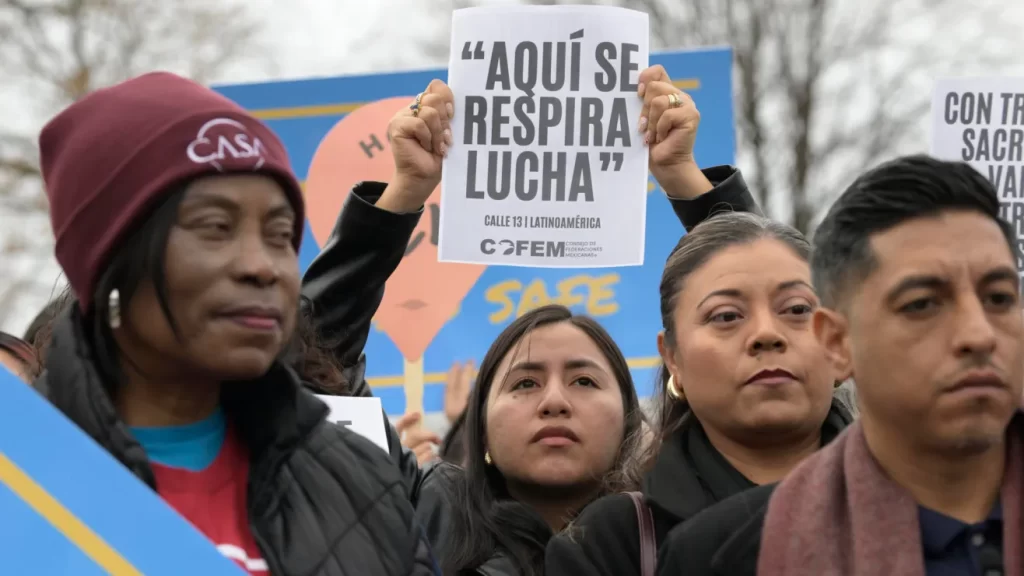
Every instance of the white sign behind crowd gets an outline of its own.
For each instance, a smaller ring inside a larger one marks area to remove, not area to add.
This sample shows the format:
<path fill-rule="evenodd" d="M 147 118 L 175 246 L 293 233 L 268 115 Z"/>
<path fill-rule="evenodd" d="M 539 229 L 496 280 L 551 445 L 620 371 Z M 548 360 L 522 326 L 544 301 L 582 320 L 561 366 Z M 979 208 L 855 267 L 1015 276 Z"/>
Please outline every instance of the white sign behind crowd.
<path fill-rule="evenodd" d="M 372 441 L 387 452 L 389 449 L 384 422 L 384 414 L 380 397 L 346 397 L 322 395 L 316 396 L 326 403 L 330 409 L 328 421 L 344 426 Z"/>
<path fill-rule="evenodd" d="M 932 101 L 932 127 L 931 154 L 941 159 L 967 162 L 989 178 L 999 195 L 1003 217 L 1015 227 L 1019 245 L 1024 245 L 1024 78 L 957 78 L 940 80 L 936 83 Z M 1024 262 L 1018 261 L 1018 269 L 1024 272 Z"/>
<path fill-rule="evenodd" d="M 559 268 L 637 265 L 643 264 L 648 166 L 648 154 L 637 125 L 642 107 L 636 84 L 640 72 L 649 65 L 649 24 L 647 14 L 619 8 L 595 6 L 502 6 L 456 10 L 453 15 L 449 84 L 455 96 L 456 114 L 451 126 L 454 143 L 444 164 L 438 249 L 440 261 Z"/>

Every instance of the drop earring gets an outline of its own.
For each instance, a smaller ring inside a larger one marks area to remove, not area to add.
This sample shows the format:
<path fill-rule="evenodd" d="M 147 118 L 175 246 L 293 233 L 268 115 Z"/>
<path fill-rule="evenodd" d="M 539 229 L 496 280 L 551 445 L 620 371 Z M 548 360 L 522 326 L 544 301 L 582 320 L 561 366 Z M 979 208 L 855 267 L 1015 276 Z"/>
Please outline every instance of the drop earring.
<path fill-rule="evenodd" d="M 489 451 L 485 451 L 484 460 L 487 465 L 492 465 L 492 460 L 490 456 Z"/>
<path fill-rule="evenodd" d="M 111 290 L 108 300 L 109 324 L 112 329 L 118 329 L 121 325 L 121 320 L 120 297 L 118 289 Z"/>
<path fill-rule="evenodd" d="M 668 379 L 668 381 L 666 384 L 668 394 L 673 398 L 678 401 L 685 401 L 685 395 L 677 386 L 674 379 L 674 375 Z"/>

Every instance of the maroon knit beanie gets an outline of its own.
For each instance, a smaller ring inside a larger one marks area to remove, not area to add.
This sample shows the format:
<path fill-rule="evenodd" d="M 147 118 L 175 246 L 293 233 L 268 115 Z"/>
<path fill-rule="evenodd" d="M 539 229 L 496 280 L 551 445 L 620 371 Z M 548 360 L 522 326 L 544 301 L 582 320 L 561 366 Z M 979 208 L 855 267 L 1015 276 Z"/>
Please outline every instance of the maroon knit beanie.
<path fill-rule="evenodd" d="M 56 241 L 56 256 L 84 312 L 90 309 L 93 289 L 115 247 L 177 183 L 199 176 L 227 173 L 264 173 L 277 179 L 284 187 L 296 212 L 295 249 L 299 248 L 304 227 L 304 208 L 301 189 L 291 170 L 285 148 L 271 130 L 232 101 L 196 83 L 169 73 L 151 73 L 92 93 L 68 107 L 43 128 L 39 141 L 42 174 L 50 204 L 51 221 Z"/>

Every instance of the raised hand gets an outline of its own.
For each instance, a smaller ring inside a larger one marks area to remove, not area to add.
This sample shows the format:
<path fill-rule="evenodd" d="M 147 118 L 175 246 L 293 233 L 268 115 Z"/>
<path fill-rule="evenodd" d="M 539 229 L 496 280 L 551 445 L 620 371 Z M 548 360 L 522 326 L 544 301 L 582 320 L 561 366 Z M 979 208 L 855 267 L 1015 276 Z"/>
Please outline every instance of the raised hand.
<path fill-rule="evenodd" d="M 453 94 L 446 84 L 440 80 L 434 79 L 408 106 L 393 117 L 389 124 L 387 133 L 395 165 L 395 172 L 387 189 L 378 202 L 378 206 L 393 211 L 414 211 L 419 209 L 441 181 L 442 163 L 453 141 L 450 124 L 455 112 Z"/>
<path fill-rule="evenodd" d="M 402 445 L 410 449 L 415 453 L 418 463 L 422 466 L 436 458 L 435 448 L 441 443 L 441 439 L 435 434 L 422 425 L 422 415 L 418 412 L 414 412 L 403 415 L 394 425 L 399 435 Z"/>
<path fill-rule="evenodd" d="M 457 362 L 453 363 L 447 375 L 445 386 L 444 410 L 449 423 L 453 423 L 463 413 L 467 406 L 471 387 L 476 374 L 474 363 L 471 359 L 464 366 Z"/>
<path fill-rule="evenodd" d="M 700 114 L 692 98 L 687 94 L 674 86 L 668 74 L 660 64 L 641 71 L 638 82 L 638 96 L 644 100 L 638 127 L 650 149 L 649 166 L 651 172 L 668 195 L 679 198 L 692 198 L 710 190 L 712 186 L 702 174 L 694 158 L 694 145 L 700 121 Z"/>

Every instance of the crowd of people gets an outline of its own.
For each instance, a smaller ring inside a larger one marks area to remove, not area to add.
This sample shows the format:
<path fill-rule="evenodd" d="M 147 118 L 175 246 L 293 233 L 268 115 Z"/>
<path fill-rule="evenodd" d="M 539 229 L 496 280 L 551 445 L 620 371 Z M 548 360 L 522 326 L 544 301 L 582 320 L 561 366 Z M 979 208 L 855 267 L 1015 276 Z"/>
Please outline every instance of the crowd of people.
<path fill-rule="evenodd" d="M 389 277 L 399 264 L 426 200 L 442 178 L 442 162 L 453 142 L 449 123 L 460 112 L 448 86 L 436 79 L 387 128 L 396 170 L 390 182 L 362 182 L 349 195 L 329 243 L 302 277 L 297 258 L 304 222 L 303 195 L 275 133 L 240 107 L 202 86 L 168 73 L 147 74 L 82 98 L 55 117 L 41 132 L 39 149 L 59 263 L 70 288 L 42 311 L 24 338 L 0 336 L 0 359 L 251 574 L 397 576 L 756 575 L 763 576 L 1024 575 L 1022 535 L 1024 332 L 1014 230 L 999 217 L 999 198 L 987 179 L 967 165 L 920 156 L 897 158 L 862 173 L 834 202 L 812 238 L 762 215 L 738 170 L 729 166 L 699 169 L 693 155 L 700 115 L 693 101 L 657 65 L 640 72 L 637 95 L 644 103 L 638 125 L 650 150 L 650 168 L 686 230 L 665 264 L 658 293 L 663 330 L 654 335 L 663 362 L 652 409 L 642 409 L 624 354 L 599 322 L 556 304 L 528 311 L 505 327 L 481 360 L 471 389 L 465 376 L 447 437 L 401 433 L 387 421 L 389 451 L 326 419 L 328 409 L 314 394 L 370 396 L 362 350 Z"/>

